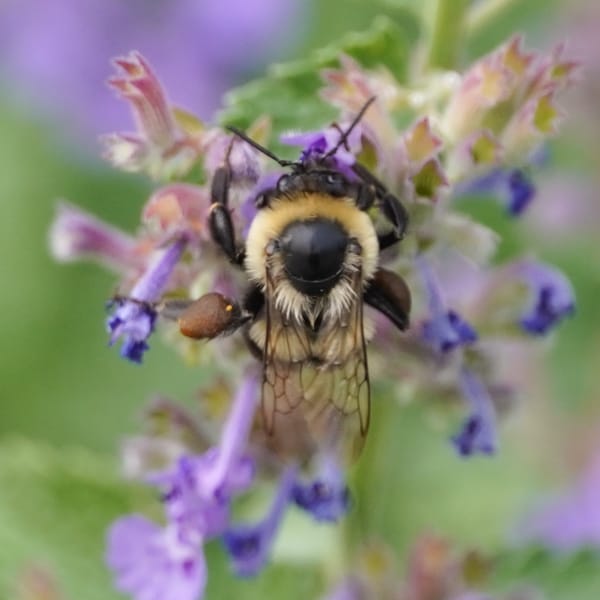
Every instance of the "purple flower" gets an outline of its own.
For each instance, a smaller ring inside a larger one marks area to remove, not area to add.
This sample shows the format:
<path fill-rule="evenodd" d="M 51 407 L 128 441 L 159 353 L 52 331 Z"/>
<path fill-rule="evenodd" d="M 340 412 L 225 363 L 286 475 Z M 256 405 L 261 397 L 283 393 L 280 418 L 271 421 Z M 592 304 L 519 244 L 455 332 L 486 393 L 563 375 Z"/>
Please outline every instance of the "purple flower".
<path fill-rule="evenodd" d="M 50 231 L 49 239 L 51 252 L 56 260 L 68 262 L 85 258 L 96 260 L 115 271 L 121 272 L 140 267 L 140 257 L 136 250 L 137 242 L 134 238 L 90 214 L 67 203 L 61 203 L 57 209 L 57 214 Z"/>
<path fill-rule="evenodd" d="M 285 134 L 280 137 L 281 143 L 302 147 L 300 158 L 301 162 L 318 160 L 338 145 L 342 134 L 350 124 L 337 127 L 333 126 L 317 131 Z M 356 177 L 351 168 L 356 161 L 356 156 L 361 150 L 362 129 L 360 123 L 352 130 L 345 143 L 340 146 L 331 158 L 336 169 L 351 179 Z"/>
<path fill-rule="evenodd" d="M 462 194 L 485 193 L 490 193 L 498 198 L 511 216 L 520 217 L 535 197 L 536 189 L 532 181 L 523 169 L 502 169 L 498 168 L 466 185 L 462 190 Z"/>
<path fill-rule="evenodd" d="M 221 435 L 219 445 L 210 449 L 202 455 L 181 457 L 171 469 L 150 477 L 148 481 L 162 490 L 163 505 L 168 524 L 164 530 L 141 516 L 133 515 L 115 522 L 109 533 L 107 559 L 109 566 L 115 571 L 118 588 L 133 595 L 136 600 L 159 597 L 163 600 L 196 600 L 202 594 L 206 579 L 206 571 L 200 547 L 205 540 L 222 535 L 229 525 L 230 506 L 232 497 L 248 488 L 253 481 L 254 466 L 246 454 L 247 441 L 256 403 L 257 378 L 253 373 L 247 373 L 236 397 Z"/>
<path fill-rule="evenodd" d="M 296 476 L 296 471 L 295 467 L 290 467 L 283 474 L 271 506 L 265 518 L 256 524 L 252 525 L 237 525 L 230 528 L 223 534 L 223 542 L 233 562 L 233 568 L 238 576 L 254 576 L 262 568 L 268 559 L 275 536 L 289 502 Z"/>
<path fill-rule="evenodd" d="M 247 489 L 253 481 L 254 473 L 254 466 L 246 451 L 246 446 L 256 407 L 257 379 L 253 373 L 247 373 L 235 397 L 217 446 L 198 456 L 183 456 L 173 469 L 154 477 L 150 481 L 163 489 L 163 501 L 169 522 L 176 523 L 181 527 L 199 531 L 203 537 L 213 537 L 220 534 L 226 527 L 228 520 L 229 502 L 234 495 Z"/>
<path fill-rule="evenodd" d="M 119 590 L 129 594 L 137 600 L 147 600 L 151 598 L 159 598 L 163 600 L 198 600 L 203 594 L 206 581 L 206 566 L 200 548 L 201 538 L 186 539 L 175 529 L 169 526 L 163 529 L 140 515 L 130 515 L 115 522 L 108 533 L 107 563 L 116 574 L 116 585 Z"/>
<path fill-rule="evenodd" d="M 522 261 L 514 266 L 516 274 L 528 287 L 530 298 L 526 309 L 521 316 L 519 324 L 525 331 L 534 335 L 544 335 L 554 327 L 566 316 L 572 315 L 575 310 L 575 297 L 573 289 L 565 275 L 558 270 L 545 264 L 533 261 Z"/>
<path fill-rule="evenodd" d="M 124 340 L 121 350 L 121 356 L 135 362 L 140 363 L 144 352 L 148 349 L 147 339 L 153 331 L 157 315 L 152 303 L 158 300 L 166 288 L 171 274 L 180 258 L 186 246 L 186 241 L 183 237 L 158 254 L 130 292 L 130 299 L 123 300 L 118 299 L 113 302 L 118 306 L 106 323 L 110 334 L 110 345 L 114 344 L 122 336 Z"/>
<path fill-rule="evenodd" d="M 0 24 L 0 55 L 2 59 L 2 71 L 13 86 L 26 90 L 34 101 L 43 101 L 48 111 L 61 111 L 73 126 L 82 126 L 97 133 L 121 128 L 129 122 L 124 110 L 115 102 L 102 83 L 106 77 L 108 59 L 133 47 L 144 54 L 164 77 L 165 83 L 178 105 L 192 108 L 207 119 L 219 105 L 222 94 L 245 72 L 260 68 L 272 54 L 293 43 L 301 33 L 301 3 L 296 0 L 255 0 L 250 3 L 243 0 L 229 0 L 199 3 L 195 0 L 158 0 L 150 4 L 139 0 L 124 2 L 120 0 L 57 0 L 51 4 L 28 0 L 3 2 Z"/>
<path fill-rule="evenodd" d="M 227 525 L 229 517 L 229 503 L 228 498 L 215 496 L 211 497 L 205 496 L 199 488 L 199 477 L 205 469 L 209 469 L 214 461 L 214 451 L 210 450 L 201 456 L 184 456 L 179 459 L 174 468 L 157 476 L 151 477 L 150 481 L 163 490 L 163 504 L 168 521 L 182 531 L 194 532 L 206 539 L 220 534 Z"/>
<path fill-rule="evenodd" d="M 204 496 L 225 497 L 246 487 L 253 475 L 251 464 L 245 456 L 247 441 L 254 418 L 258 396 L 258 377 L 251 369 L 245 375 L 238 389 L 214 455 L 209 467 L 199 475 L 199 488 Z"/>
<path fill-rule="evenodd" d="M 425 342 L 433 348 L 437 353 L 445 354 L 461 346 L 468 345 L 476 341 L 478 337 L 475 329 L 455 311 L 446 309 L 439 284 L 429 264 L 422 255 L 416 258 L 416 265 L 424 285 L 427 296 L 429 313 L 429 317 L 422 325 L 422 336 Z"/>
<path fill-rule="evenodd" d="M 158 147 L 167 148 L 174 142 L 175 134 L 175 122 L 164 91 L 159 80 L 146 59 L 138 52 L 133 51 L 127 56 L 115 58 L 113 62 L 119 73 L 108 80 L 109 86 L 121 96 L 130 103 L 137 129 L 143 139 Z"/>
<path fill-rule="evenodd" d="M 469 369 L 463 368 L 461 372 L 461 386 L 463 394 L 470 408 L 470 412 L 459 433 L 451 439 L 453 443 L 461 456 L 466 457 L 476 453 L 493 454 L 496 450 L 497 445 L 496 416 L 494 407 L 490 396 L 479 376 Z"/>
<path fill-rule="evenodd" d="M 297 506 L 310 513 L 316 521 L 336 522 L 348 511 L 350 504 L 350 494 L 342 472 L 336 463 L 329 458 L 323 458 L 318 475 L 309 483 L 296 483 L 292 492 L 292 497 Z"/>
<path fill-rule="evenodd" d="M 525 537 L 541 543 L 551 548 L 562 551 L 573 551 L 586 546 L 600 548 L 600 455 L 596 455 L 592 462 L 571 490 L 556 498 L 550 500 L 524 523 L 521 529 L 525 531 Z"/>

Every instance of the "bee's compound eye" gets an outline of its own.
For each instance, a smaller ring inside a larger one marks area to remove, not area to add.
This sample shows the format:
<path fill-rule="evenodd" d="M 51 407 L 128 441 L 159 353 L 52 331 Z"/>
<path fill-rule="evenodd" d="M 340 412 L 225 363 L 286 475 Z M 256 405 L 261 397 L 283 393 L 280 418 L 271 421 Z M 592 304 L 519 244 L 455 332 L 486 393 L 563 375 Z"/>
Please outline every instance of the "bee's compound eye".
<path fill-rule="evenodd" d="M 290 175 L 284 175 L 279 178 L 279 179 L 276 186 L 277 187 L 277 191 L 281 193 L 285 193 L 291 189 L 291 179 L 292 179 Z"/>
<path fill-rule="evenodd" d="M 345 178 L 341 173 L 335 172 L 329 172 L 322 175 L 321 183 L 324 191 L 334 196 L 339 197 L 346 195 L 348 192 L 348 184 Z"/>

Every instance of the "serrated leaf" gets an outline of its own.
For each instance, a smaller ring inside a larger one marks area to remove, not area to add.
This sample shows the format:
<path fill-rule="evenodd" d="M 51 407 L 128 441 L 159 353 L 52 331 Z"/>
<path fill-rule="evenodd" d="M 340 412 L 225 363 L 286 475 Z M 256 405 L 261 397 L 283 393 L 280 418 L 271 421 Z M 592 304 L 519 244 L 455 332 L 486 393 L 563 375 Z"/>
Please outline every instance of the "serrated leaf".
<path fill-rule="evenodd" d="M 319 98 L 318 91 L 321 86 L 320 69 L 337 65 L 341 54 L 346 54 L 354 58 L 367 67 L 386 66 L 399 81 L 405 79 L 410 48 L 417 42 L 418 26 L 415 17 L 407 12 L 394 19 L 382 16 L 376 18 L 370 28 L 363 32 L 346 34 L 341 41 L 315 51 L 306 59 L 272 66 L 265 77 L 233 90 L 226 95 L 226 107 L 220 114 L 220 121 L 244 128 L 260 115 L 267 114 L 273 119 L 273 131 L 275 135 L 287 129 L 309 129 L 321 126 L 334 118 L 335 111 Z"/>

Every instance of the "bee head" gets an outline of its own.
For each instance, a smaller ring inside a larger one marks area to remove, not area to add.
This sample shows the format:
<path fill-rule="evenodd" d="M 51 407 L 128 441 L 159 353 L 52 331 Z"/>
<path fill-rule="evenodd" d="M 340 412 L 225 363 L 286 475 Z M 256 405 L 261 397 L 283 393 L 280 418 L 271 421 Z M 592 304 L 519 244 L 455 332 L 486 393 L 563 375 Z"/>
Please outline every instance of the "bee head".
<path fill-rule="evenodd" d="M 286 275 L 293 287 L 301 293 L 312 296 L 325 295 L 334 287 L 341 277 L 344 270 L 344 263 L 349 240 L 348 234 L 338 222 L 322 217 L 311 218 L 311 219 L 294 221 L 288 224 L 282 232 L 278 241 L 278 246 Z"/>

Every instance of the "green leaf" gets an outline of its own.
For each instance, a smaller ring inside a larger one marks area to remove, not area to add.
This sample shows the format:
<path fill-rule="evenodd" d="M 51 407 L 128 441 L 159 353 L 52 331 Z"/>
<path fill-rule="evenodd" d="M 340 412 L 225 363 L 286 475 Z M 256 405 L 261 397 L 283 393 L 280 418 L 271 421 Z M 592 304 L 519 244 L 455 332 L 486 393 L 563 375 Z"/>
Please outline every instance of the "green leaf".
<path fill-rule="evenodd" d="M 513 550 L 498 557 L 495 561 L 493 576 L 493 583 L 498 590 L 505 591 L 520 586 L 529 586 L 537 588 L 544 592 L 547 598 L 554 600 L 597 600 L 600 592 L 600 552 L 587 550 L 567 555 L 558 555 L 541 548 L 527 548 L 520 550 Z"/>
<path fill-rule="evenodd" d="M 116 516 L 130 510 L 127 487 L 120 482 L 110 461 L 82 450 L 69 450 L 59 451 L 48 446 L 19 439 L 4 440 L 0 447 L 0 593 L 1 598 L 13 597 L 17 578 L 32 566 L 41 566 L 51 572 L 67 599 L 106 600 L 119 597 L 112 589 L 112 585 L 103 560 L 105 529 Z"/>
<path fill-rule="evenodd" d="M 320 69 L 338 66 L 340 54 L 346 54 L 354 58 L 366 67 L 374 68 L 383 65 L 402 82 L 406 77 L 409 54 L 418 37 L 417 19 L 407 11 L 396 14 L 395 20 L 382 16 L 377 17 L 369 29 L 360 33 L 349 33 L 338 42 L 315 51 L 306 59 L 272 66 L 266 76 L 229 92 L 226 97 L 226 108 L 219 114 L 221 122 L 244 128 L 262 114 L 272 116 L 275 136 L 286 129 L 308 129 L 318 127 L 334 118 L 335 110 L 320 99 L 318 93 L 321 86 Z"/>

